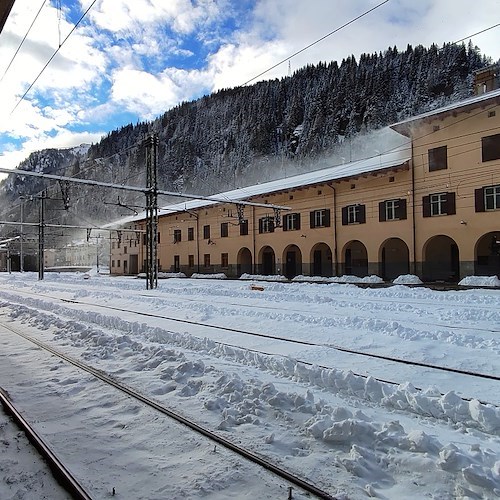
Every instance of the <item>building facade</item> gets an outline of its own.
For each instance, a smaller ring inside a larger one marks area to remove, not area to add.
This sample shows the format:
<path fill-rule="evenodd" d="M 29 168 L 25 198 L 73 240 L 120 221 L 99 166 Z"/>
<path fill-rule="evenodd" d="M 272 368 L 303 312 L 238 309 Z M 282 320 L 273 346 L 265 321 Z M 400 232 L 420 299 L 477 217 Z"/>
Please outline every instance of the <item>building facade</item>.
<path fill-rule="evenodd" d="M 224 273 L 229 277 L 251 274 L 295 276 L 376 275 L 388 280 L 407 273 L 416 274 L 425 281 L 456 281 L 467 275 L 500 275 L 500 91 L 495 90 L 393 125 L 393 129 L 407 138 L 406 144 L 397 151 L 386 152 L 372 158 L 221 194 L 218 199 L 232 202 L 191 201 L 167 207 L 159 213 L 158 236 L 158 257 L 160 271 L 192 273 Z M 111 242 L 111 274 L 136 274 L 145 268 L 144 220 L 140 216 L 125 223 Z M 250 202 L 256 205 L 241 205 L 238 201 Z"/>

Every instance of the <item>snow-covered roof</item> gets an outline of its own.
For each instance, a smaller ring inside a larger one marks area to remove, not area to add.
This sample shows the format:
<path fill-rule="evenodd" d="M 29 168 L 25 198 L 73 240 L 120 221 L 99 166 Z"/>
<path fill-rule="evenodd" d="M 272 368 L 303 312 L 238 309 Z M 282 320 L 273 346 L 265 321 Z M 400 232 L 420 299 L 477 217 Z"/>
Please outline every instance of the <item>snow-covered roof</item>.
<path fill-rule="evenodd" d="M 363 174 L 376 172 L 401 166 L 410 160 L 410 149 L 406 146 L 402 146 L 387 153 L 345 164 L 338 165 L 327 168 L 242 188 L 237 189 L 213 195 L 213 201 L 205 199 L 196 199 L 164 206 L 159 209 L 159 216 L 169 213 L 183 212 L 187 210 L 192 210 L 217 204 L 231 202 L 247 200 L 253 197 L 295 188 L 356 177 Z M 135 216 L 126 217 L 107 226 L 114 227 L 146 219 L 145 211 Z"/>
<path fill-rule="evenodd" d="M 434 117 L 438 115 L 454 112 L 460 110 L 464 111 L 468 108 L 478 107 L 476 105 L 483 105 L 490 100 L 500 99 L 500 89 L 497 89 L 459 101 L 440 108 L 435 109 L 425 113 L 408 118 L 392 125 L 391 128 L 402 134 L 407 135 L 409 134 L 409 125 L 415 122 Z"/>

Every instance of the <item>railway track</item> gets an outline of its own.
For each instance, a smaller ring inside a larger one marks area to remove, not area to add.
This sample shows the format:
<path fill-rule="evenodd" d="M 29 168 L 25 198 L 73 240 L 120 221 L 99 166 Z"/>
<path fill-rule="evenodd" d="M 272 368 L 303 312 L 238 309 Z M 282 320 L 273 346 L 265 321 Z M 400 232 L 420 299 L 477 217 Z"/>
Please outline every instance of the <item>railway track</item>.
<path fill-rule="evenodd" d="M 0 401 L 4 408 L 7 414 L 11 416 L 18 426 L 25 434 L 30 442 L 38 451 L 45 460 L 52 472 L 54 477 L 69 494 L 76 500 L 92 500 L 92 498 L 50 447 L 27 421 L 12 402 L 4 389 L 0 387 Z"/>
<path fill-rule="evenodd" d="M 288 471 L 266 459 L 206 428 L 150 398 L 135 389 L 124 384 L 113 377 L 79 360 L 57 350 L 45 343 L 8 325 L 2 324 L 2 327 L 32 343 L 42 349 L 100 380 L 113 388 L 156 411 L 170 418 L 194 432 L 229 450 L 234 453 L 284 480 L 290 485 L 318 498 L 329 500 L 335 500 L 334 496 L 306 480 Z M 67 471 L 67 477 L 63 472 L 59 472 L 64 483 L 68 483 L 68 487 L 81 492 L 74 495 L 76 499 L 91 499 L 74 479 L 70 480 L 71 474 Z M 67 470 L 60 461 L 56 471 L 62 471 Z M 55 456 L 45 444 L 43 448 L 49 454 Z"/>
<path fill-rule="evenodd" d="M 376 359 L 393 363 L 412 366 L 444 372 L 461 375 L 496 381 L 500 381 L 500 376 L 493 374 L 476 372 L 468 370 L 457 369 L 452 367 L 443 366 L 406 359 L 376 354 L 364 351 L 361 351 L 329 343 L 322 343 L 312 342 L 305 340 L 281 337 L 271 335 L 262 333 L 210 324 L 197 321 L 178 318 L 152 313 L 138 311 L 85 301 L 81 301 L 73 299 L 67 299 L 44 294 L 35 294 L 31 292 L 21 291 L 21 293 L 38 297 L 42 296 L 55 300 L 71 304 L 90 306 L 111 311 L 138 315 L 139 316 L 165 320 L 171 322 L 235 333 L 241 335 L 245 335 L 306 346 L 324 348 L 356 356 Z M 401 382 L 380 378 L 378 378 L 379 381 L 398 386 Z M 219 344 L 231 347 L 239 347 L 239 346 L 225 343 L 217 342 Z M 267 352 L 248 349 L 252 351 L 267 355 L 272 354 Z M 309 362 L 299 359 L 297 361 L 306 365 L 312 365 Z M 353 372 L 357 376 L 368 378 L 363 374 Z M 481 402 L 495 406 L 499 405 L 481 400 Z M 319 366 L 327 369 L 331 367 L 318 365 Z M 490 332 L 495 332 L 495 330 L 487 330 Z"/>

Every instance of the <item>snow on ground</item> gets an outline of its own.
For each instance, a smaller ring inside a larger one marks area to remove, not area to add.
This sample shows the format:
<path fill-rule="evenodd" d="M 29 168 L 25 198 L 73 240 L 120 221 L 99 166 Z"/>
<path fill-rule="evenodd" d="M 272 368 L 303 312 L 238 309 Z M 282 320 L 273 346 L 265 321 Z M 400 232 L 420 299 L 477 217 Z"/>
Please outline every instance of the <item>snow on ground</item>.
<path fill-rule="evenodd" d="M 104 276 L 47 273 L 43 283 L 27 273 L 0 276 L 0 324 L 24 330 L 135 387 L 196 421 L 302 475 L 340 498 L 497 498 L 500 494 L 500 336 L 500 291 L 483 289 L 439 292 L 422 287 L 359 288 L 353 284 L 264 282 L 251 275 L 244 281 L 175 278 L 160 280 L 158 290 L 145 290 L 145 280 Z M 95 382 L 0 328 L 0 384 L 8 390 L 50 440 L 58 445 L 78 476 L 93 478 L 83 482 L 97 498 L 103 498 L 118 484 L 119 498 L 286 498 L 286 492 L 276 497 L 276 484 L 234 464 L 217 466 L 202 444 L 169 452 L 157 418 L 97 386 Z M 494 378 L 482 378 L 401 363 L 397 359 L 480 373 Z M 82 437 L 91 423 L 95 440 L 86 437 L 85 446 L 77 445 L 60 430 L 70 428 Z M 0 484 L 0 498 L 31 498 L 17 495 L 15 488 L 33 488 L 32 480 L 6 488 Z M 13 463 L 0 469 L 6 478 L 23 467 Z M 389 361 L 346 351 L 393 358 Z M 199 469 L 188 466 L 194 457 L 200 464 Z M 133 435 L 121 431 L 125 428 L 135 431 Z"/>

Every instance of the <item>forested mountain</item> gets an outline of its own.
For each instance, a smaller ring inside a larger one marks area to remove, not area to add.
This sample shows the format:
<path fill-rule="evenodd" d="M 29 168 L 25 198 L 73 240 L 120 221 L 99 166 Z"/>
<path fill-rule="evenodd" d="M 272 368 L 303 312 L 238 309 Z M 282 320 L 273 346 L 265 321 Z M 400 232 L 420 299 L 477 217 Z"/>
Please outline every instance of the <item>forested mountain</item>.
<path fill-rule="evenodd" d="M 289 77 L 261 82 L 254 85 L 223 90 L 192 102 L 186 102 L 170 110 L 152 122 L 131 124 L 111 132 L 98 143 L 85 148 L 62 151 L 49 150 L 33 153 L 19 168 L 101 180 L 107 182 L 145 186 L 145 156 L 143 142 L 148 133 L 156 132 L 159 136 L 159 187 L 164 190 L 204 194 L 209 194 L 268 180 L 314 168 L 341 163 L 340 156 L 346 157 L 346 141 L 350 144 L 347 161 L 363 155 L 357 137 L 405 118 L 467 97 L 473 93 L 473 72 L 490 63 L 474 46 L 446 44 L 442 47 L 408 46 L 403 52 L 393 47 L 382 53 L 362 54 L 358 61 L 353 55 L 339 63 L 331 62 L 305 66 Z M 64 215 L 65 222 L 83 217 L 101 222 L 125 214 L 123 204 L 145 204 L 137 194 L 117 193 L 96 196 L 96 188 L 70 187 L 69 208 Z M 11 176 L 1 184 L 0 202 L 3 209 L 21 195 L 38 193 L 48 182 L 33 177 L 21 179 Z M 115 205 L 102 204 L 104 197 Z"/>

